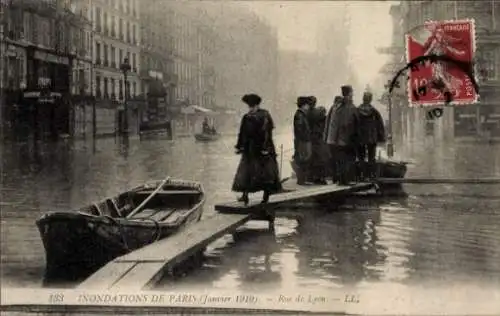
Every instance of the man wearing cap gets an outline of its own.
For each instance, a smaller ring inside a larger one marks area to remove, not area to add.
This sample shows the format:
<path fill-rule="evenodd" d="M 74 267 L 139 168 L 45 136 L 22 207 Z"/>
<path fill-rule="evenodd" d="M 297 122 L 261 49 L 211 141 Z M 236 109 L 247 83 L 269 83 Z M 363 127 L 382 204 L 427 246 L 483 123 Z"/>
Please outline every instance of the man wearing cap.
<path fill-rule="evenodd" d="M 297 165 L 297 184 L 301 185 L 305 185 L 309 176 L 310 159 L 312 154 L 311 131 L 308 118 L 308 113 L 310 105 L 310 99 L 307 97 L 297 97 L 297 106 L 298 108 L 294 116 L 294 149 L 295 149 L 293 162 Z"/>
<path fill-rule="evenodd" d="M 358 155 L 361 178 L 372 178 L 376 177 L 376 149 L 377 143 L 381 143 L 385 142 L 385 132 L 383 119 L 379 111 L 371 105 L 371 102 L 373 97 L 371 92 L 365 92 L 363 96 L 363 103 L 358 107 L 359 119 L 360 124 L 359 124 L 358 129 L 359 143 L 357 153 Z M 368 162 L 364 161 L 368 157 Z"/>
<path fill-rule="evenodd" d="M 338 178 L 333 180 L 337 182 L 342 185 L 348 185 L 349 182 L 354 180 L 354 164 L 356 157 L 358 123 L 357 110 L 353 103 L 353 90 L 351 86 L 346 85 L 341 87 L 342 99 L 335 108 L 332 108 L 327 119 L 324 138 L 326 142 L 330 147 L 334 158 L 335 156 Z"/>

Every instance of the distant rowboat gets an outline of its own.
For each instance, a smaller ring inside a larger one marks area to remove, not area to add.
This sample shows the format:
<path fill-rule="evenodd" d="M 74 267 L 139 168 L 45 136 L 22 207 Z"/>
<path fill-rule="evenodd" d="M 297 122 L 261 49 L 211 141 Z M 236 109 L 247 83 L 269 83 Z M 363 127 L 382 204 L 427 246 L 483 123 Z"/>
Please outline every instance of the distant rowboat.
<path fill-rule="evenodd" d="M 215 141 L 219 139 L 221 135 L 217 133 L 215 134 L 197 133 L 199 134 L 195 134 L 195 139 L 198 141 L 207 142 L 211 141 Z"/>

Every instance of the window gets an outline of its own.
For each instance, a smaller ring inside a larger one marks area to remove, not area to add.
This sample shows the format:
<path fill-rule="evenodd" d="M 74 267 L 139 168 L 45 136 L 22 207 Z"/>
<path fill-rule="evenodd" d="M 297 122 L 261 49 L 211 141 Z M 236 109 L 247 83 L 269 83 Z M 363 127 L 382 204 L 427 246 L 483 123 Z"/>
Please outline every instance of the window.
<path fill-rule="evenodd" d="M 33 40 L 32 25 L 32 14 L 26 11 L 25 10 L 23 17 L 24 35 L 26 40 L 30 42 L 34 41 Z"/>
<path fill-rule="evenodd" d="M 132 62 L 131 60 L 132 66 L 132 71 L 137 71 L 136 62 L 136 55 L 134 52 L 132 55 Z"/>
<path fill-rule="evenodd" d="M 129 44 L 131 41 L 130 26 L 130 24 L 127 20 L 126 29 L 126 40 Z"/>
<path fill-rule="evenodd" d="M 114 78 L 111 78 L 111 92 L 112 98 L 115 98 L 116 92 L 116 83 Z"/>
<path fill-rule="evenodd" d="M 104 77 L 103 89 L 104 91 L 104 97 L 107 98 L 109 97 L 108 84 L 108 78 Z"/>
<path fill-rule="evenodd" d="M 135 82 L 134 82 L 132 84 L 132 96 L 136 96 L 137 94 L 137 89 L 136 91 L 137 87 L 137 83 Z"/>
<path fill-rule="evenodd" d="M 111 18 L 111 35 L 112 37 L 116 37 L 116 18 L 117 17 L 113 16 Z"/>
<path fill-rule="evenodd" d="M 96 76 L 96 95 L 97 97 L 101 97 L 101 78 L 100 76 Z"/>
<path fill-rule="evenodd" d="M 112 67 L 116 67 L 116 61 L 115 63 L 116 55 L 116 50 L 114 46 L 111 46 L 111 65 Z"/>
<path fill-rule="evenodd" d="M 120 17 L 118 26 L 119 28 L 119 39 L 124 40 L 123 25 L 123 21 Z"/>
<path fill-rule="evenodd" d="M 108 16 L 106 12 L 104 12 L 103 15 L 103 25 L 104 33 L 105 35 L 109 35 L 109 29 Z"/>
<path fill-rule="evenodd" d="M 109 65 L 109 61 L 108 57 L 109 59 L 108 52 L 108 45 L 106 44 L 105 43 L 103 47 L 104 59 L 104 65 L 107 66 Z"/>
<path fill-rule="evenodd" d="M 38 44 L 40 44 L 46 47 L 50 47 L 51 40 L 50 37 L 50 21 L 44 17 L 38 16 L 37 19 L 37 30 L 38 36 L 37 40 Z"/>
<path fill-rule="evenodd" d="M 134 23 L 132 26 L 132 44 L 136 44 L 136 26 Z"/>
<path fill-rule="evenodd" d="M 481 76 L 488 80 L 497 80 L 499 77 L 499 69 L 500 65 L 499 63 L 500 47 L 485 47 L 480 54 L 480 59 L 482 63 L 480 71 L 481 72 Z"/>
<path fill-rule="evenodd" d="M 96 29 L 99 33 L 100 32 L 102 27 L 101 16 L 101 8 L 97 7 L 96 8 L 96 21 L 95 19 L 96 25 Z"/>
<path fill-rule="evenodd" d="M 498 31 L 499 29 L 500 31 L 500 1 L 491 1 L 492 11 L 493 29 Z"/>
<path fill-rule="evenodd" d="M 100 64 L 101 62 L 101 47 L 100 42 L 99 44 L 96 40 L 96 50 L 95 54 L 96 64 Z"/>
<path fill-rule="evenodd" d="M 119 63 L 120 65 L 123 61 L 123 51 L 121 48 L 119 51 Z"/>

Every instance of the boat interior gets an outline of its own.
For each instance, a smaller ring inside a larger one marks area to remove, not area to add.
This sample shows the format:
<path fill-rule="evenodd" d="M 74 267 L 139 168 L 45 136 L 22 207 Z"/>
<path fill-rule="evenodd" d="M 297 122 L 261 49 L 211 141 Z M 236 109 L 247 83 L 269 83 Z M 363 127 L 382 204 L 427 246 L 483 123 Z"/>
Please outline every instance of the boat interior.
<path fill-rule="evenodd" d="M 172 221 L 184 214 L 189 213 L 204 198 L 201 190 L 184 186 L 174 185 L 167 184 L 142 206 L 142 210 L 129 218 L 132 220 L 152 220 L 158 222 Z M 123 193 L 119 195 L 82 208 L 77 211 L 96 216 L 103 216 L 115 218 L 125 218 L 129 214 L 154 192 L 156 188 L 148 188 L 140 187 L 140 188 Z"/>

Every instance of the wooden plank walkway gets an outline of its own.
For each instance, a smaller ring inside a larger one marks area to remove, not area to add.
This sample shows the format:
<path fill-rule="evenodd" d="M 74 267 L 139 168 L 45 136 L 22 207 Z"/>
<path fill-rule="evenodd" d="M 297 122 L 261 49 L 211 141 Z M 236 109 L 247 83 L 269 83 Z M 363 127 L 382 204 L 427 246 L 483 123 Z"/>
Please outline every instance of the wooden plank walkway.
<path fill-rule="evenodd" d="M 232 232 L 252 218 L 250 214 L 216 214 L 216 215 L 192 225 L 168 238 L 159 241 L 115 259 L 96 272 L 78 286 L 81 288 L 91 288 L 108 289 L 122 287 L 134 289 L 141 289 L 154 282 L 163 275 L 164 272 L 193 255 L 198 251 L 202 250 L 212 242 L 226 234 Z"/>
<path fill-rule="evenodd" d="M 240 202 L 236 202 L 216 205 L 215 209 L 220 212 L 208 219 L 204 219 L 169 237 L 134 251 L 126 255 L 117 258 L 103 267 L 79 285 L 79 288 L 86 288 L 111 289 L 124 288 L 138 290 L 151 286 L 161 278 L 163 274 L 187 259 L 194 256 L 205 249 L 209 244 L 226 234 L 233 233 L 236 229 L 252 219 L 259 219 L 263 212 L 276 207 L 286 202 L 294 202 L 316 197 L 340 195 L 369 190 L 374 187 L 374 183 L 359 183 L 348 186 L 328 185 L 297 186 L 289 192 L 280 193 L 272 196 L 267 204 L 261 204 L 259 200 L 253 201 L 246 206 Z M 267 220 L 274 221 L 274 215 Z"/>
<path fill-rule="evenodd" d="M 382 184 L 500 184 L 500 178 L 380 178 L 375 181 Z"/>
<path fill-rule="evenodd" d="M 271 196 L 268 203 L 264 204 L 261 204 L 259 199 L 251 200 L 249 204 L 246 206 L 241 202 L 238 201 L 215 205 L 215 210 L 221 213 L 244 214 L 253 213 L 278 206 L 286 202 L 294 202 L 310 198 L 329 196 L 342 195 L 368 190 L 375 187 L 373 183 L 358 183 L 347 186 L 340 186 L 336 184 L 320 185 L 296 186 L 289 188 L 290 192 L 279 193 Z"/>

